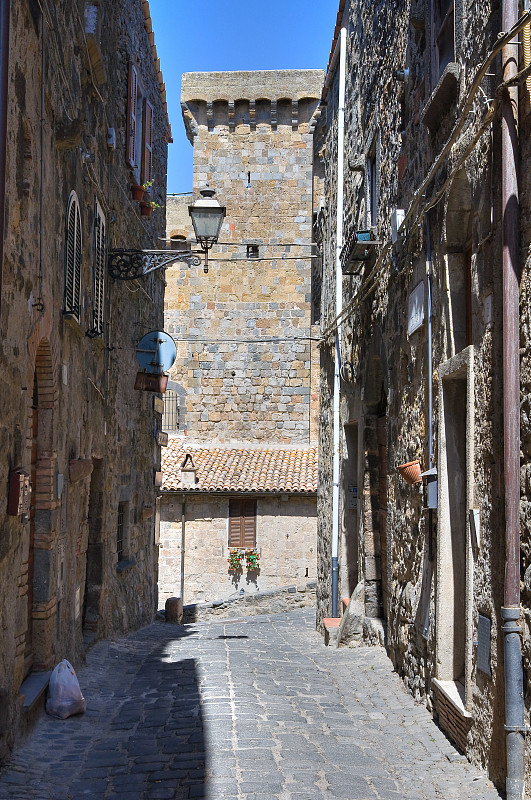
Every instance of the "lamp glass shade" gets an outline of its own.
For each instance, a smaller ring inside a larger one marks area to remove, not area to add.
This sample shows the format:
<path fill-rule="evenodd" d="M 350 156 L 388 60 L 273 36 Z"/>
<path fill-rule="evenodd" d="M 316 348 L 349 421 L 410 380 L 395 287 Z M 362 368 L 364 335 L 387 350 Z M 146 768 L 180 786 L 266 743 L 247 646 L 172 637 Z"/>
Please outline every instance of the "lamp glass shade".
<path fill-rule="evenodd" d="M 212 244 L 217 241 L 225 214 L 225 208 L 220 206 L 218 202 L 213 196 L 215 193 L 213 189 L 207 188 L 201 191 L 202 197 L 193 205 L 189 207 L 189 211 L 197 241 L 204 244 Z"/>
<path fill-rule="evenodd" d="M 213 207 L 199 206 L 197 205 L 189 207 L 189 211 L 197 240 L 217 240 L 225 214 L 225 209 L 217 205 Z"/>

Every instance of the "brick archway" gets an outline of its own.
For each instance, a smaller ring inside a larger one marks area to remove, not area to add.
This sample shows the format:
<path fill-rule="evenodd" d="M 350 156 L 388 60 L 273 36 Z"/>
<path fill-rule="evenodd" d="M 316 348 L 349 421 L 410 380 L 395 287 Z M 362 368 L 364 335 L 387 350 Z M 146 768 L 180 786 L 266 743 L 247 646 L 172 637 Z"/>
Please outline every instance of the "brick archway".
<path fill-rule="evenodd" d="M 31 446 L 32 497 L 29 530 L 28 557 L 26 574 L 27 588 L 27 625 L 24 637 L 24 673 L 48 669 L 54 664 L 53 638 L 57 601 L 53 575 L 53 561 L 55 554 L 56 525 L 54 511 L 57 506 L 55 487 L 56 459 L 55 436 L 57 393 L 53 355 L 49 340 L 43 338 L 36 349 L 31 404 L 28 420 L 28 442 Z"/>

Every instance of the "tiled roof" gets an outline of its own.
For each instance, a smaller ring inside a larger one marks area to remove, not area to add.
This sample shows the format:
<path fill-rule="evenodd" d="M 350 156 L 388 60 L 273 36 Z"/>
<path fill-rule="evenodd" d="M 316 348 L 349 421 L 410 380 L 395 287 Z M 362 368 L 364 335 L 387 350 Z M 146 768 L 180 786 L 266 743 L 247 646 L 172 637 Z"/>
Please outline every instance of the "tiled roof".
<path fill-rule="evenodd" d="M 311 494 L 317 492 L 317 448 L 299 449 L 275 449 L 203 448 L 190 446 L 180 440 L 170 440 L 162 455 L 163 491 L 181 491 L 181 468 L 187 454 L 191 455 L 195 466 L 197 483 L 194 490 L 186 487 L 186 491 L 211 492 L 221 492 L 296 493 Z"/>

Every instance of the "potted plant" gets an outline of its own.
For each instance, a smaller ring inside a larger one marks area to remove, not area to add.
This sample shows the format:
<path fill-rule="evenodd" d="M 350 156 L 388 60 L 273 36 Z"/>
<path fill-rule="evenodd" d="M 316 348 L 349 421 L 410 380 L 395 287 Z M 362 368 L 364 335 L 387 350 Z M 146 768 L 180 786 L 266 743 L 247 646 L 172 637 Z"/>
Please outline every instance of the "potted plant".
<path fill-rule="evenodd" d="M 132 199 L 136 202 L 140 202 L 143 198 L 145 190 L 143 185 L 131 184 Z"/>
<path fill-rule="evenodd" d="M 414 459 L 416 460 L 399 465 L 397 469 L 402 477 L 411 485 L 416 484 L 423 481 L 422 480 L 420 463 L 419 459 Z"/>
<path fill-rule="evenodd" d="M 242 561 L 244 556 L 243 552 L 238 549 L 229 549 L 229 557 L 227 561 L 229 565 L 229 571 L 237 572 L 242 569 Z"/>
<path fill-rule="evenodd" d="M 260 555 L 256 549 L 246 549 L 245 552 L 246 567 L 248 571 L 257 571 L 260 567 Z"/>

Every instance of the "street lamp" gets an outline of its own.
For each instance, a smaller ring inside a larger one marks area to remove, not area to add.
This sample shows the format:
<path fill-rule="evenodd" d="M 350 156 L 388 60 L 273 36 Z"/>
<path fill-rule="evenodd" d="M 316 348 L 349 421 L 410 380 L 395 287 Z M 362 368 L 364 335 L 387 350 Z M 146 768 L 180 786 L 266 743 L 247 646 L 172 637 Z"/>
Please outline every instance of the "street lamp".
<path fill-rule="evenodd" d="M 226 212 L 226 208 L 220 206 L 218 201 L 214 198 L 215 192 L 212 188 L 211 190 L 208 186 L 200 192 L 202 196 L 196 203 L 189 207 L 189 212 L 193 226 L 197 241 L 205 255 L 204 272 L 208 273 L 208 251 L 218 240 L 223 220 Z"/>
<path fill-rule="evenodd" d="M 201 262 L 196 251 L 188 250 L 183 250 L 181 245 L 180 249 L 166 250 L 114 249 L 109 251 L 108 260 L 108 270 L 111 277 L 120 280 L 135 280 L 158 269 L 166 268 L 176 261 L 186 261 L 190 265 L 198 266 Z M 207 187 L 200 192 L 202 196 L 189 210 L 197 241 L 204 256 L 204 272 L 208 273 L 208 251 L 217 242 L 226 211 L 225 207 L 221 207 L 214 197 L 215 191 Z"/>

